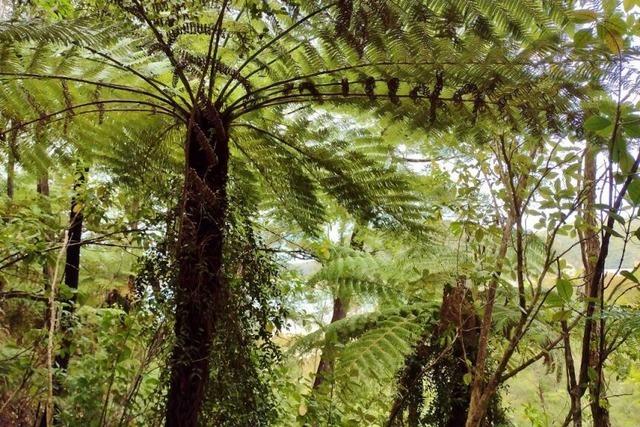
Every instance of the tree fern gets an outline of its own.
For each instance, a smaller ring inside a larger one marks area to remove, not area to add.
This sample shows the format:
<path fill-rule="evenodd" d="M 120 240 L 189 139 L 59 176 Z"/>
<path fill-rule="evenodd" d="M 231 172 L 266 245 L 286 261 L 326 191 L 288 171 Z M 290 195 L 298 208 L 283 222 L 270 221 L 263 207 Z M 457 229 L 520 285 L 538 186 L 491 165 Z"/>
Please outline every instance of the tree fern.
<path fill-rule="evenodd" d="M 561 82 L 543 77 L 549 62 L 564 53 L 552 48 L 558 22 L 563 22 L 561 8 L 550 2 L 481 1 L 425 4 L 408 0 L 392 4 L 380 1 L 292 4 L 248 6 L 241 2 L 186 2 L 120 0 L 119 29 L 83 30 L 83 26 L 53 24 L 29 29 L 20 24 L 4 26 L 0 40 L 3 58 L 0 113 L 11 121 L 10 131 L 60 125 L 61 130 L 79 116 L 92 115 L 100 125 L 108 113 L 159 114 L 180 123 L 185 136 L 185 168 L 180 240 L 190 245 L 178 245 L 179 271 L 176 320 L 177 343 L 172 359 L 172 374 L 167 415 L 170 423 L 196 424 L 204 387 L 205 373 L 217 315 L 226 308 L 227 289 L 222 280 L 224 223 L 227 207 L 228 170 L 252 170 L 282 205 L 299 218 L 301 227 L 310 232 L 324 218 L 316 195 L 321 188 L 363 221 L 392 225 L 417 204 L 393 168 L 387 169 L 332 137 L 315 138 L 305 131 L 302 142 L 292 130 L 300 129 L 297 117 L 315 118 L 299 107 L 322 104 L 344 113 L 363 107 L 379 115 L 405 120 L 408 126 L 435 129 L 459 128 L 476 134 L 478 121 L 514 127 L 524 117 L 527 132 L 537 134 L 549 126 L 547 118 L 567 114 L 580 90 L 572 80 L 569 66 Z M 256 156 L 271 145 L 274 156 Z M 421 226 L 421 215 L 404 216 Z M 232 166 L 236 156 L 251 165 Z M 34 91 L 32 80 L 42 81 L 42 90 Z M 334 16 L 343 24 L 337 28 L 329 20 Z M 57 62 L 60 76 L 49 67 Z M 275 114 L 276 123 L 265 124 Z M 532 68 L 532 57 L 541 59 Z M 282 172 L 287 163 L 293 171 Z"/>

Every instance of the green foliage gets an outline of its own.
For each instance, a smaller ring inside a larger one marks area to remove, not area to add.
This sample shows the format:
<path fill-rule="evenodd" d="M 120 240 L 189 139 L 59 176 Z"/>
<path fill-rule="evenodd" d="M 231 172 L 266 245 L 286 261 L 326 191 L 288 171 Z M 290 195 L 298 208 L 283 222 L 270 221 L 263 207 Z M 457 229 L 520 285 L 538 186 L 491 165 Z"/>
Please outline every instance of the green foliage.
<path fill-rule="evenodd" d="M 64 391 L 55 398 L 62 422 L 71 425 L 155 425 L 162 422 L 174 312 L 179 228 L 182 215 L 180 187 L 184 179 L 185 145 L 195 111 L 215 111 L 228 128 L 230 143 L 229 207 L 225 225 L 224 275 L 232 298 L 217 322 L 202 423 L 206 425 L 376 425 L 385 423 L 396 392 L 396 376 L 421 338 L 434 332 L 443 287 L 464 279 L 478 314 L 487 310 L 487 291 L 495 280 L 497 288 L 490 326 L 489 350 L 496 365 L 515 341 L 503 373 L 508 374 L 543 353 L 549 374 L 568 369 L 557 347 L 548 348 L 564 321 L 572 325 L 571 342 L 584 323 L 581 260 L 569 266 L 557 245 L 558 235 L 576 245 L 591 231 L 583 210 L 582 150 L 589 145 L 609 170 L 603 175 L 611 197 L 630 176 L 623 206 L 593 206 L 593 212 L 614 223 L 596 230 L 619 240 L 624 258 L 640 196 L 633 155 L 640 132 L 638 106 L 621 97 L 637 87 L 624 62 L 637 57 L 637 1 L 604 1 L 580 10 L 573 2 L 483 0 L 290 2 L 231 1 L 48 1 L 16 2 L 15 20 L 0 23 L 0 158 L 7 163 L 7 185 L 16 191 L 0 200 L 0 375 L 1 424 L 34 423 L 46 399 L 46 304 L 68 220 L 71 195 L 75 195 L 85 218 L 77 305 L 68 372 L 58 372 Z M 637 267 L 627 267 L 612 279 L 597 319 L 605 323 L 612 363 L 604 367 L 637 386 L 637 374 L 630 365 L 637 360 Z M 444 360 L 424 378 L 422 423 L 437 426 L 448 410 L 447 391 L 473 384 L 472 361 Z M 348 301 L 345 317 L 327 324 L 320 306 L 338 299 Z M 544 426 L 552 421 L 546 409 L 528 401 L 522 410 L 530 423 Z M 333 363 L 322 386 L 312 389 L 318 352 Z M 525 200 L 522 241 L 504 223 Z M 87 169 L 88 181 L 76 192 L 77 170 Z M 51 194 L 35 189 L 46 178 Z M 59 296 L 69 297 L 71 289 L 59 284 Z M 504 258 L 497 255 L 503 239 L 508 245 Z M 490 414 L 496 425 L 504 421 L 500 413 Z M 55 333 L 54 352 L 63 337 Z M 454 338 L 442 333 L 443 344 Z"/>

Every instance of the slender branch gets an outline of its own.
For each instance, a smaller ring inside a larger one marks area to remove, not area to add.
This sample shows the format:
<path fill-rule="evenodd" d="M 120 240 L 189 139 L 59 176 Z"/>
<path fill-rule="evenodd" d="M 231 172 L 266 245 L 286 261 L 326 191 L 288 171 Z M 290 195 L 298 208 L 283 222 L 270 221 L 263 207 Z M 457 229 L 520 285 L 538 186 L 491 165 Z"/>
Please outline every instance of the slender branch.
<path fill-rule="evenodd" d="M 34 301 L 43 302 L 48 302 L 48 297 L 44 295 L 38 294 L 34 294 L 29 292 L 21 291 L 8 291 L 4 292 L 0 292 L 0 300 L 11 299 L 26 299 Z"/>
<path fill-rule="evenodd" d="M 500 381 L 504 382 L 513 377 L 531 365 L 545 356 L 550 351 L 554 349 L 564 338 L 564 332 L 561 335 L 553 340 L 543 348 L 540 352 L 528 359 L 517 367 L 508 372 L 507 374 L 500 376 Z M 579 322 L 580 318 L 576 318 L 570 325 L 568 325 L 567 331 L 570 332 Z"/>
<path fill-rule="evenodd" d="M 147 231 L 147 229 L 126 229 L 128 230 L 123 230 L 107 233 L 97 237 L 83 240 L 75 244 L 78 245 L 86 245 L 95 243 L 107 239 L 107 238 L 117 234 L 143 233 Z M 0 260 L 0 267 L 0 271 L 34 254 L 32 253 L 16 252 L 6 256 Z M 58 250 L 65 247 L 61 245 L 57 245 L 38 252 L 36 253 L 42 254 Z M 73 243 L 66 246 L 69 246 L 75 245 Z"/>

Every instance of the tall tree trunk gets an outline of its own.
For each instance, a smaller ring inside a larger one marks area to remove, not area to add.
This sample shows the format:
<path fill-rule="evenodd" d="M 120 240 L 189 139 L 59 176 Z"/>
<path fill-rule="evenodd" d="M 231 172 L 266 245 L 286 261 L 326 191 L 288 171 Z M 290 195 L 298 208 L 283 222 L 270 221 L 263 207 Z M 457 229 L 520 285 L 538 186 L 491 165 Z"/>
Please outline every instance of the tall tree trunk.
<path fill-rule="evenodd" d="M 226 191 L 229 155 L 227 129 L 217 110 L 210 105 L 195 111 L 190 122 L 185 148 L 185 177 L 182 198 L 180 231 L 178 238 L 177 255 L 179 268 L 175 295 L 175 341 L 170 362 L 171 373 L 166 412 L 166 425 L 171 427 L 178 426 L 196 426 L 204 397 L 209 373 L 209 359 L 214 333 L 223 333 L 217 321 L 228 309 L 229 293 L 223 274 L 223 243 L 227 198 Z"/>
<path fill-rule="evenodd" d="M 479 427 L 488 410 L 490 401 L 498 386 L 495 375 L 487 383 L 486 378 L 486 366 L 489 355 L 489 342 L 497 289 L 512 233 L 513 226 L 516 222 L 516 214 L 512 208 L 503 228 L 503 233 L 496 259 L 496 266 L 491 280 L 488 286 L 478 341 L 478 349 L 476 354 L 473 379 L 471 385 L 471 395 L 465 427 Z"/>
<path fill-rule="evenodd" d="M 48 171 L 45 170 L 42 174 L 37 176 L 36 181 L 36 191 L 39 195 L 47 198 L 50 196 L 49 179 Z M 52 290 L 52 282 L 54 274 L 53 272 L 54 268 L 46 258 L 42 266 L 42 270 L 44 281 L 44 288 L 46 294 Z M 48 414 L 47 409 L 47 405 L 44 405 L 44 411 L 40 420 L 40 427 L 48 427 L 48 421 L 52 419 Z M 48 331 L 51 320 L 51 310 L 48 304 L 45 310 L 43 325 Z M 53 241 L 54 239 L 52 235 L 47 235 L 46 237 L 48 241 Z"/>
<path fill-rule="evenodd" d="M 585 274 L 585 295 L 596 295 L 597 300 L 602 301 L 604 297 L 603 280 L 598 281 L 596 290 L 592 290 L 591 288 L 598 258 L 600 254 L 601 248 L 598 233 L 598 224 L 595 206 L 597 196 L 595 183 L 597 167 L 595 147 L 588 146 L 585 151 L 584 164 L 584 184 L 588 190 L 583 207 L 584 222 L 587 228 L 583 241 L 583 262 Z M 600 343 L 604 338 L 604 321 L 594 323 L 590 340 L 589 359 L 588 365 L 596 374 L 594 381 L 589 388 L 591 402 L 590 406 L 594 423 L 598 427 L 606 427 L 610 425 L 609 414 L 606 405 L 602 405 L 603 398 L 602 393 L 602 386 L 604 379 L 602 368 L 604 355 L 600 350 Z M 596 312 L 602 307 L 598 306 Z"/>

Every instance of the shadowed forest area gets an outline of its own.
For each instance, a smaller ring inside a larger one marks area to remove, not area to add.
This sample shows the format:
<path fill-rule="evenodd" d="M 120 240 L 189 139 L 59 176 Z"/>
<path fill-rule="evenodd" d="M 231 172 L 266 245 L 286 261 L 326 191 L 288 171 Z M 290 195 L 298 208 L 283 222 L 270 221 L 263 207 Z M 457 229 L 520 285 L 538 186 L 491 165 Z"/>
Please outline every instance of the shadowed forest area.
<path fill-rule="evenodd" d="M 274 426 L 487 427 L 491 426 L 634 427 L 640 425 L 640 167 L 640 0 L 1 0 L 0 11 L 0 427 L 97 426 L 239 427 Z"/>

